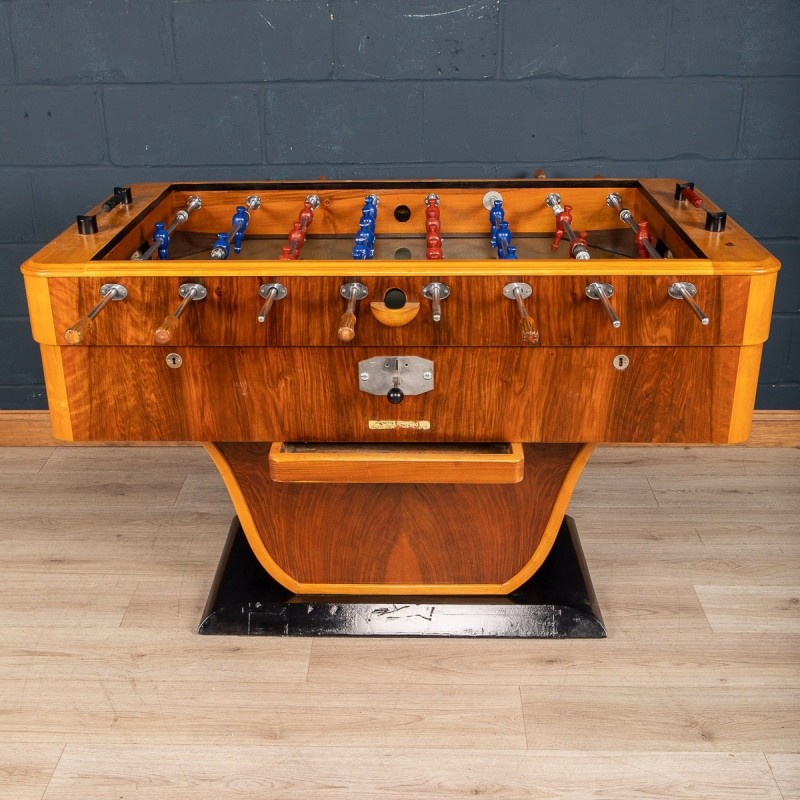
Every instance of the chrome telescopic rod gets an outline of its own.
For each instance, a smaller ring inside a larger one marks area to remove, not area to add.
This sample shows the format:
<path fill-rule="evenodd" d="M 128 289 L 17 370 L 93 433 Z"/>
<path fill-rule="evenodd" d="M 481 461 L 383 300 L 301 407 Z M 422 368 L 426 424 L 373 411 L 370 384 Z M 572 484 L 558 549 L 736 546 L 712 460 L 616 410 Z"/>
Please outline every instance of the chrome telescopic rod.
<path fill-rule="evenodd" d="M 175 218 L 165 230 L 168 238 L 178 226 L 184 223 L 189 219 L 190 213 L 202 207 L 202 202 L 198 196 L 189 196 L 185 209 L 179 210 L 176 214 Z M 131 257 L 131 260 L 149 260 L 156 251 L 161 245 L 160 241 L 155 241 L 142 253 L 135 252 Z"/>

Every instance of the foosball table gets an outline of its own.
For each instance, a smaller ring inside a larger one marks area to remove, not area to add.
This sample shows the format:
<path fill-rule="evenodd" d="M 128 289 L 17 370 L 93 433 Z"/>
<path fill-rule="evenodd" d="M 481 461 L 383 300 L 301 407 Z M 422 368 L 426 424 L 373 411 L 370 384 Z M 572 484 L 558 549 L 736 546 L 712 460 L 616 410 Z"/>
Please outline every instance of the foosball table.
<path fill-rule="evenodd" d="M 23 265 L 33 334 L 41 349 L 54 434 L 67 441 L 202 441 L 226 483 L 237 513 L 200 630 L 207 632 L 332 633 L 534 636 L 603 635 L 603 625 L 566 503 L 596 443 L 737 443 L 749 436 L 763 342 L 768 334 L 778 262 L 692 184 L 665 180 L 541 180 L 270 183 L 157 183 L 121 187 Z"/>

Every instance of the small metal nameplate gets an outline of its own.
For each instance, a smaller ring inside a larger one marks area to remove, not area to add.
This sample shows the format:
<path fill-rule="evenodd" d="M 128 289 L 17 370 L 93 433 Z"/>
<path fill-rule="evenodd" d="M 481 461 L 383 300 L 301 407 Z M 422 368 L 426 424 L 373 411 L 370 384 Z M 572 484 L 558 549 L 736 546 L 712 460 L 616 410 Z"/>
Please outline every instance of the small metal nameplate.
<path fill-rule="evenodd" d="M 388 430 L 403 429 L 426 430 L 430 430 L 430 421 L 426 420 L 369 420 L 368 426 L 370 430 Z"/>

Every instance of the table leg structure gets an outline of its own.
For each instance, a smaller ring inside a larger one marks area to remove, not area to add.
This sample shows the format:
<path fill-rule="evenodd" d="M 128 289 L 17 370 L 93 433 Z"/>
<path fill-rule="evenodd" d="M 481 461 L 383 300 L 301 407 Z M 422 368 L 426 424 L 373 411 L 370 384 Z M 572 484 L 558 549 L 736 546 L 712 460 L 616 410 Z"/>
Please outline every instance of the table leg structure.
<path fill-rule="evenodd" d="M 282 462 L 280 454 L 292 449 L 265 443 L 217 443 L 205 445 L 223 475 L 237 511 L 200 627 L 200 633 L 228 634 L 525 637 L 603 637 L 605 631 L 573 521 L 564 514 L 570 495 L 593 446 L 576 444 L 528 444 L 511 450 L 525 461 L 499 470 L 495 462 L 482 471 L 490 483 L 481 482 L 481 471 L 471 471 L 463 462 L 481 460 L 472 449 L 453 467 L 442 462 L 442 455 L 395 449 L 387 472 L 385 447 L 347 445 L 335 454 L 311 449 L 300 447 L 296 470 Z M 330 458 L 348 462 L 346 483 L 342 471 L 330 467 Z M 429 477 L 442 482 L 414 482 L 415 476 Z M 472 483 L 454 483 L 455 474 Z M 453 458 L 452 447 L 447 450 L 446 462 Z"/>

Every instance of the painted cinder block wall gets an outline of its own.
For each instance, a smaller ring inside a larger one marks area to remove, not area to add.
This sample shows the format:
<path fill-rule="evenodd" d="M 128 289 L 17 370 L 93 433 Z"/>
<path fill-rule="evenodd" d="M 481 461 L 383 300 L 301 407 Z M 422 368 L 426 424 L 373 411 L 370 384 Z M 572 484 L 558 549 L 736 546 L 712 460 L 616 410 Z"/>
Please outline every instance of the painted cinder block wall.
<path fill-rule="evenodd" d="M 38 351 L 31 340 L 19 264 L 117 185 L 147 180 L 414 177 L 528 177 L 540 166 L 552 177 L 672 177 L 694 181 L 784 262 L 757 403 L 760 408 L 800 408 L 800 8 L 795 0 L 578 0 L 568 3 L 515 0 L 75 0 L 0 0 L 0 408 L 45 408 L 46 404 Z"/>

